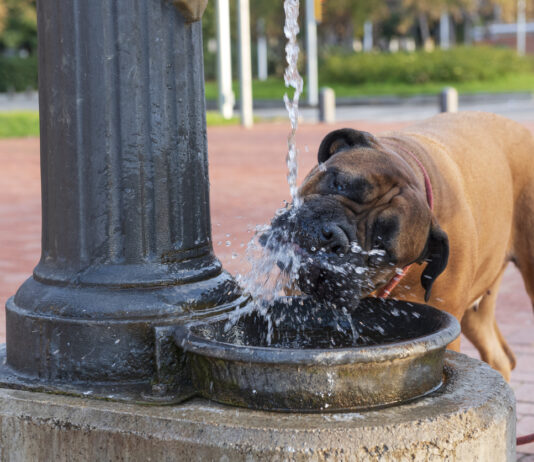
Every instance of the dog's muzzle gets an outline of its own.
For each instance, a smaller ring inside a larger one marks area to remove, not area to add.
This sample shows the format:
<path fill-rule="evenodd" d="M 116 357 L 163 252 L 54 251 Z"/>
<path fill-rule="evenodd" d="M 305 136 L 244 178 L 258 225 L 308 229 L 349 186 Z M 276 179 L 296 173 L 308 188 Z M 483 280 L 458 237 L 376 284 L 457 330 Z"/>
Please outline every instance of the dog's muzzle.
<path fill-rule="evenodd" d="M 313 296 L 317 300 L 343 306 L 352 307 L 356 306 L 361 295 L 361 290 L 367 271 L 364 257 L 355 245 L 354 237 L 350 235 L 350 226 L 343 214 L 332 207 L 325 208 L 319 201 L 307 201 L 297 209 L 289 209 L 277 215 L 272 221 L 270 230 L 260 237 L 260 243 L 275 252 L 280 245 L 292 249 L 298 257 L 295 262 L 299 268 L 291 268 L 293 274 L 297 274 L 295 283 L 303 293 Z M 280 263 L 281 270 L 290 270 Z"/>

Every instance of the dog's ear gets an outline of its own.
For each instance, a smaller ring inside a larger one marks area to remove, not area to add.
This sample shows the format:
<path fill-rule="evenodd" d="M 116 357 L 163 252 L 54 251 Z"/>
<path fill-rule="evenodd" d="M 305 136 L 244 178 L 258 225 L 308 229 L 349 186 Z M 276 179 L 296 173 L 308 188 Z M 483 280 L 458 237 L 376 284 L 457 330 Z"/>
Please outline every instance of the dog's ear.
<path fill-rule="evenodd" d="M 449 243 L 447 234 L 433 221 L 430 230 L 424 254 L 422 260 L 428 263 L 421 276 L 421 284 L 425 291 L 425 302 L 428 302 L 431 292 L 432 286 L 435 280 L 445 269 L 448 263 L 449 251 Z"/>
<path fill-rule="evenodd" d="M 318 162 L 322 163 L 326 161 L 335 154 L 341 151 L 355 147 L 372 147 L 379 143 L 374 136 L 367 132 L 354 130 L 354 129 L 345 128 L 330 132 L 322 141 L 318 153 Z"/>

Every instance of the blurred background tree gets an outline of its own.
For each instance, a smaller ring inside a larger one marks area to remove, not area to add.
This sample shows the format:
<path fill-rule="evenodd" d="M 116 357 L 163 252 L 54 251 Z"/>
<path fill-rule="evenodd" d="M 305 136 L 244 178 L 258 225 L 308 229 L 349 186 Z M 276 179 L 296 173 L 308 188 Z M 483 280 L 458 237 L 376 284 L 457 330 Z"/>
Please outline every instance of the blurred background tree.
<path fill-rule="evenodd" d="M 481 13 L 485 19 L 494 19 L 498 21 L 509 22 L 514 22 L 517 17 L 517 8 L 518 4 L 517 0 L 482 0 L 479 7 Z M 530 0 L 526 0 L 526 18 L 534 16 L 534 2 Z"/>
<path fill-rule="evenodd" d="M 37 88 L 37 33 L 36 0 L 0 0 L 0 92 L 13 91 L 21 91 Z"/>
<path fill-rule="evenodd" d="M 0 34 L 2 34 L 5 27 L 5 25 L 7 14 L 7 9 L 4 0 L 0 0 Z"/>
<path fill-rule="evenodd" d="M 4 52 L 28 54 L 28 55 L 35 54 L 37 47 L 36 3 L 36 0 L 0 0 L 0 50 Z"/>
<path fill-rule="evenodd" d="M 431 38 L 430 25 L 436 23 L 444 12 L 451 14 L 456 21 L 460 22 L 468 15 L 475 11 L 478 4 L 478 0 L 390 0 L 390 7 L 397 12 L 399 19 L 397 30 L 398 34 L 405 35 L 418 26 L 421 42 L 425 43 Z"/>
<path fill-rule="evenodd" d="M 331 37 L 336 37 L 342 42 L 346 42 L 352 44 L 352 38 L 363 36 L 363 26 L 366 21 L 371 21 L 375 22 L 383 20 L 387 18 L 390 12 L 389 6 L 387 0 L 342 0 L 330 1 L 326 0 L 323 5 L 323 21 L 320 27 L 324 40 L 328 43 L 332 43 Z"/>

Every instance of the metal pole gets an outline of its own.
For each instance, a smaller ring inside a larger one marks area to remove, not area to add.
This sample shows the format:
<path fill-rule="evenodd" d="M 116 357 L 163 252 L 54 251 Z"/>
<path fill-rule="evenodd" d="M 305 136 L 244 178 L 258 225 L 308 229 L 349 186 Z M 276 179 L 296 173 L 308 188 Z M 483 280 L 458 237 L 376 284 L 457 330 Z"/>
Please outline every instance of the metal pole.
<path fill-rule="evenodd" d="M 250 15 L 249 0 L 238 0 L 238 16 L 239 38 L 239 67 L 240 89 L 240 101 L 241 125 L 248 127 L 253 127 L 253 109 L 252 86 L 251 54 L 250 37 Z"/>
<path fill-rule="evenodd" d="M 235 102 L 235 97 L 232 88 L 232 72 L 231 49 L 230 22 L 230 11 L 229 0 L 216 0 L 217 47 L 217 60 L 219 104 L 219 110 L 225 119 L 229 119 L 233 117 L 233 110 Z"/>
<path fill-rule="evenodd" d="M 306 41 L 307 63 L 307 94 L 308 104 L 311 106 L 317 106 L 319 101 L 318 74 L 318 61 L 317 38 L 317 24 L 315 16 L 315 0 L 306 0 Z"/>
<path fill-rule="evenodd" d="M 372 51 L 373 47 L 373 25 L 371 21 L 366 21 L 364 24 L 364 29 L 363 50 L 364 52 L 368 52 Z"/>
<path fill-rule="evenodd" d="M 257 25 L 257 50 L 258 78 L 261 82 L 267 80 L 268 76 L 268 56 L 267 39 L 265 33 L 265 22 L 263 18 L 259 18 Z"/>
<path fill-rule="evenodd" d="M 448 12 L 444 11 L 441 15 L 440 20 L 440 47 L 446 50 L 450 48 L 450 18 Z"/>
<path fill-rule="evenodd" d="M 210 227 L 208 170 L 203 73 L 202 32 L 200 22 L 187 23 L 173 3 L 163 0 L 50 0 L 38 2 L 42 204 L 42 257 L 32 275 L 6 304 L 7 365 L 14 374 L 16 385 L 46 390 L 93 393 L 97 388 L 107 396 L 140 400 L 140 393 L 151 393 L 157 367 L 155 359 L 155 328 L 227 309 L 236 299 L 235 284 L 213 253 Z"/>
<path fill-rule="evenodd" d="M 518 55 L 522 56 L 525 54 L 526 50 L 526 4 L 525 0 L 518 0 L 517 3 L 517 51 Z"/>

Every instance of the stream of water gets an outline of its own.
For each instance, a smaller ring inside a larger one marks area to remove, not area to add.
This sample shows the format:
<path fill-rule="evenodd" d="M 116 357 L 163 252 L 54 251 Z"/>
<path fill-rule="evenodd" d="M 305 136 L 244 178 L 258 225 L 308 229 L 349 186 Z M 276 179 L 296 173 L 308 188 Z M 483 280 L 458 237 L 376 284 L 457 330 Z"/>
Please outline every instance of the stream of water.
<path fill-rule="evenodd" d="M 285 84 L 287 88 L 294 87 L 294 93 L 292 99 L 287 92 L 284 96 L 284 100 L 291 124 L 291 131 L 288 140 L 288 150 L 287 161 L 288 173 L 287 178 L 294 207 L 298 207 L 299 203 L 297 183 L 298 165 L 298 151 L 296 143 L 296 133 L 298 125 L 299 112 L 298 107 L 299 103 L 299 99 L 303 89 L 303 80 L 298 70 L 298 66 L 299 48 L 297 40 L 297 36 L 300 30 L 298 23 L 299 11 L 299 0 L 284 0 L 285 18 L 284 33 L 288 41 L 285 48 L 287 65 L 284 75 Z"/>

